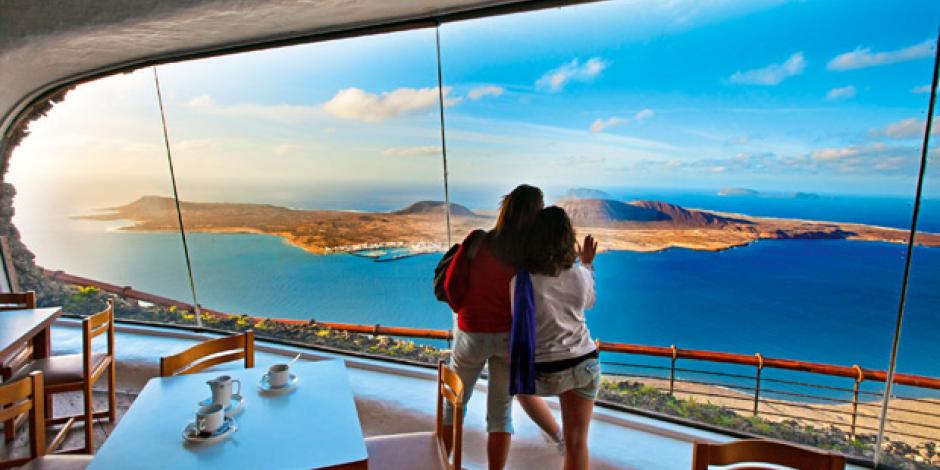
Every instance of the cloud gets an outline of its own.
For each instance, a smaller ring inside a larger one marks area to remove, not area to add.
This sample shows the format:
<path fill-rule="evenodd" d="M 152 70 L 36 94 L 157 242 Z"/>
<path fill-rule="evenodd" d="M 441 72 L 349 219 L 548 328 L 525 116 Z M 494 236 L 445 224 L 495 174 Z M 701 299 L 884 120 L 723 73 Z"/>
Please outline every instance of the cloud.
<path fill-rule="evenodd" d="M 322 110 L 335 117 L 369 123 L 373 123 L 404 115 L 411 114 L 437 106 L 439 100 L 438 87 L 416 88 L 399 88 L 393 91 L 379 94 L 370 93 L 358 88 L 350 87 L 338 91 L 335 96 L 321 106 Z M 444 86 L 443 91 L 446 106 L 453 105 L 460 102 L 461 98 L 446 98 L 452 88 Z"/>
<path fill-rule="evenodd" d="M 807 63 L 802 52 L 797 52 L 792 55 L 782 64 L 774 63 L 762 68 L 742 72 L 738 71 L 729 77 L 729 81 L 736 84 L 759 85 L 769 86 L 778 84 L 787 78 L 800 74 L 805 70 Z"/>
<path fill-rule="evenodd" d="M 873 173 L 896 172 L 912 172 L 916 171 L 915 165 L 918 159 L 918 148 L 909 146 L 891 146 L 876 142 L 868 145 L 821 149 L 813 152 L 812 157 L 815 163 L 822 166 L 814 166 L 813 170 L 832 170 L 844 173 Z"/>
<path fill-rule="evenodd" d="M 903 157 L 895 156 L 893 157 L 886 157 L 875 163 L 874 169 L 878 170 L 897 170 L 901 168 L 908 159 Z"/>
<path fill-rule="evenodd" d="M 841 54 L 832 59 L 827 65 L 827 69 L 837 71 L 843 71 L 884 65 L 930 57 L 933 55 L 933 40 L 927 40 L 921 43 L 898 50 L 882 52 L 872 52 L 870 48 L 863 48 L 859 47 L 852 51 Z"/>
<path fill-rule="evenodd" d="M 291 105 L 287 104 L 267 105 L 246 103 L 225 106 L 217 104 L 210 95 L 204 94 L 195 97 L 186 102 L 185 107 L 196 111 L 218 115 L 242 118 L 260 119 L 284 122 L 293 122 L 307 120 L 317 117 L 322 113 L 314 106 Z"/>
<path fill-rule="evenodd" d="M 827 100 L 833 101 L 846 99 L 854 97 L 856 94 L 856 89 L 854 85 L 849 85 L 849 86 L 834 88 L 829 91 L 826 96 Z"/>
<path fill-rule="evenodd" d="M 926 93 L 930 93 L 931 89 L 931 84 L 926 84 L 921 86 L 915 87 L 911 89 L 911 92 L 917 94 Z"/>
<path fill-rule="evenodd" d="M 847 147 L 843 148 L 825 148 L 814 151 L 811 155 L 811 158 L 816 161 L 834 161 L 843 159 L 857 155 L 859 152 L 858 148 L 852 147 Z"/>
<path fill-rule="evenodd" d="M 590 129 L 591 132 L 596 133 L 601 132 L 610 127 L 629 123 L 631 119 L 613 116 L 612 116 L 606 119 L 597 119 L 591 124 Z M 653 117 L 655 113 L 652 109 L 646 108 L 634 114 L 633 120 L 640 121 Z"/>
<path fill-rule="evenodd" d="M 185 139 L 175 143 L 171 143 L 171 147 L 174 151 L 189 153 L 202 153 L 214 151 L 218 148 L 218 142 L 212 139 L 202 138 L 197 139 Z"/>
<path fill-rule="evenodd" d="M 557 92 L 562 90 L 566 84 L 572 81 L 581 82 L 587 82 L 592 80 L 598 76 L 601 72 L 609 66 L 610 63 L 598 57 L 593 57 L 586 61 L 582 66 L 577 58 L 571 61 L 545 73 L 535 83 L 536 88 L 542 90 L 547 90 L 550 92 Z"/>
<path fill-rule="evenodd" d="M 868 133 L 873 136 L 880 136 L 898 139 L 920 138 L 923 137 L 925 122 L 923 119 L 909 118 L 889 124 L 885 128 L 872 130 Z M 940 127 L 935 122 L 931 131 L 931 135 L 936 135 L 940 134 Z"/>
<path fill-rule="evenodd" d="M 581 166 L 588 166 L 599 165 L 605 162 L 607 158 L 600 156 L 588 156 L 583 155 L 579 156 L 575 156 L 567 158 L 565 163 L 570 165 Z"/>
<path fill-rule="evenodd" d="M 275 146 L 274 151 L 275 155 L 281 156 L 285 156 L 296 152 L 302 148 L 296 144 L 285 143 Z"/>
<path fill-rule="evenodd" d="M 601 132 L 607 128 L 620 124 L 628 123 L 628 120 L 622 118 L 614 117 L 610 117 L 605 120 L 603 119 L 596 119 L 590 127 L 590 131 L 594 133 Z"/>
<path fill-rule="evenodd" d="M 499 86 L 490 85 L 488 86 L 484 86 L 476 87 L 472 89 L 468 92 L 467 97 L 471 100 L 478 100 L 486 96 L 500 96 L 504 92 L 504 88 Z"/>
<path fill-rule="evenodd" d="M 888 145 L 881 143 L 872 143 L 867 145 L 821 148 L 807 153 L 783 155 L 772 152 L 738 152 L 733 155 L 710 158 L 689 158 L 666 160 L 652 159 L 634 161 L 630 169 L 651 172 L 683 172 L 702 175 L 710 173 L 724 173 L 736 175 L 749 174 L 760 174 L 791 175 L 848 173 L 861 174 L 879 174 L 890 173 L 911 174 L 915 172 L 919 154 L 918 146 L 904 145 Z"/>
<path fill-rule="evenodd" d="M 436 146 L 420 146 L 418 147 L 394 147 L 383 150 L 382 154 L 386 156 L 399 157 L 426 156 L 439 155 L 441 154 L 441 148 Z"/>
<path fill-rule="evenodd" d="M 191 99 L 184 105 L 187 107 L 197 109 L 210 109 L 214 107 L 215 103 L 212 97 L 208 95 L 204 94 Z"/>

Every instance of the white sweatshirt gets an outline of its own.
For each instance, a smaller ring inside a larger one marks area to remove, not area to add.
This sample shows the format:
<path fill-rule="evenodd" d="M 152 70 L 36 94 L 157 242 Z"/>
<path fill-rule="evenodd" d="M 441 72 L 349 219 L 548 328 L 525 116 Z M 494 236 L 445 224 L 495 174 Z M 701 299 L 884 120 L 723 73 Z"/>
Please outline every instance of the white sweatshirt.
<path fill-rule="evenodd" d="M 593 266 L 576 264 L 555 277 L 542 275 L 531 275 L 536 313 L 536 330 L 535 363 L 542 363 L 574 358 L 591 353 L 596 347 L 590 335 L 585 320 L 584 311 L 593 307 L 595 303 L 595 287 Z M 515 299 L 516 278 L 514 276 L 511 282 L 511 299 Z"/>

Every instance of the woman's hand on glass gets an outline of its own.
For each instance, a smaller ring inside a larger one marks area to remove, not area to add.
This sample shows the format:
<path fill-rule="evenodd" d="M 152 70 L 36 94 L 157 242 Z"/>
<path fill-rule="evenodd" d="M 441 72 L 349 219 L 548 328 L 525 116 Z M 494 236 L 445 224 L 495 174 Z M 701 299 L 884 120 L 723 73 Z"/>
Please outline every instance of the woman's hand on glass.
<path fill-rule="evenodd" d="M 585 238 L 580 251 L 580 260 L 583 265 L 588 265 L 592 264 L 596 254 L 597 247 L 597 243 L 592 235 L 587 235 Z"/>

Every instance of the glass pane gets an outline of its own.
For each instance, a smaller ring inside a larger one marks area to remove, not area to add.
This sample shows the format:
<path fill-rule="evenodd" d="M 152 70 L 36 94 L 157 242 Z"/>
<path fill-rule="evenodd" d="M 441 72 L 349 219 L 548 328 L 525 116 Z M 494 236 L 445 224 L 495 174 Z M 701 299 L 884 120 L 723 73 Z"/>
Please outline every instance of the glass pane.
<path fill-rule="evenodd" d="M 443 204 L 443 182 L 434 30 L 421 30 L 290 47 L 175 64 L 159 68 L 165 90 L 179 189 L 200 301 L 208 310 L 264 318 L 361 324 L 445 329 L 451 327 L 448 307 L 434 298 L 431 281 L 438 255 L 447 242 Z M 371 343 L 361 346 L 343 338 L 323 337 L 255 319 L 221 319 L 210 315 L 208 324 L 227 328 L 253 328 L 259 333 L 378 352 L 388 351 Z M 407 344 L 398 348 L 408 357 L 418 357 Z"/>
<path fill-rule="evenodd" d="M 917 239 L 912 256 L 910 278 L 900 339 L 896 375 L 885 432 L 884 448 L 886 453 L 886 463 L 901 467 L 915 465 L 919 468 L 940 468 L 940 449 L 936 446 L 940 436 L 940 368 L 935 358 L 938 351 L 937 338 L 940 333 L 940 313 L 937 308 L 940 303 L 940 251 L 936 246 L 940 236 L 940 175 L 938 163 L 937 139 L 931 137 L 919 217 Z M 907 137 L 911 145 L 922 145 L 925 113 L 918 113 L 920 128 Z M 925 110 L 929 86 L 924 84 L 922 95 Z M 937 129 L 937 118 L 935 114 L 933 128 Z M 929 76 L 925 76 L 925 82 L 929 82 Z"/>
<path fill-rule="evenodd" d="M 7 180 L 17 191 L 13 203 L 16 213 L 13 221 L 25 246 L 13 243 L 21 289 L 37 291 L 39 305 L 64 305 L 66 312 L 86 314 L 103 309 L 103 298 L 128 285 L 140 293 L 167 297 L 191 304 L 191 295 L 175 210 L 152 74 L 149 69 L 105 78 L 81 85 L 68 92 L 63 101 L 53 106 L 47 115 L 31 123 L 28 135 L 14 152 Z M 150 297 L 132 293 L 116 302 L 116 314 L 123 318 L 192 323 L 193 316 L 183 308 L 166 308 L 133 299 Z M 145 233 L 142 216 L 162 221 L 158 233 Z M 46 270 L 64 272 L 54 280 L 31 267 L 30 252 L 35 254 L 35 264 Z M 123 211 L 114 208 L 130 203 Z M 144 198 L 149 194 L 163 199 Z"/>
<path fill-rule="evenodd" d="M 841 2 L 711 4 L 610 2 L 449 24 L 441 28 L 444 84 L 466 100 L 447 109 L 447 131 L 453 201 L 493 212 L 499 196 L 522 182 L 543 188 L 547 203 L 565 207 L 580 233 L 596 235 L 603 251 L 596 261 L 597 304 L 586 316 L 594 337 L 614 344 L 602 355 L 605 378 L 601 399 L 649 409 L 712 426 L 796 441 L 871 459 L 875 427 L 870 419 L 852 426 L 855 365 L 874 370 L 886 369 L 900 291 L 915 183 L 917 146 L 900 138 L 921 121 L 926 96 L 915 91 L 929 72 L 938 10 L 933 2 L 912 2 L 903 11 L 884 4 Z M 866 379 L 858 386 L 863 408 L 878 402 L 884 383 Z M 812 363 L 794 367 L 772 357 Z"/>

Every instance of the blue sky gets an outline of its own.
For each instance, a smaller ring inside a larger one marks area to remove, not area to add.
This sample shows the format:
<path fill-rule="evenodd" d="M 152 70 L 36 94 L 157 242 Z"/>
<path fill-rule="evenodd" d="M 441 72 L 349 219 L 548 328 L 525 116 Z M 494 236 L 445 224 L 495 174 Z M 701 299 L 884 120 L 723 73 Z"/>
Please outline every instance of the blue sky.
<path fill-rule="evenodd" d="M 447 24 L 440 28 L 451 183 L 457 192 L 483 184 L 503 188 L 525 181 L 550 187 L 651 187 L 713 190 L 730 185 L 762 190 L 911 195 L 926 109 L 940 6 L 936 1 L 875 2 L 855 1 L 616 1 Z M 215 189 L 239 182 L 246 188 L 271 184 L 288 188 L 316 182 L 439 186 L 442 178 L 434 30 L 428 29 L 305 45 L 159 66 L 182 196 L 191 199 L 245 199 L 245 195 L 221 194 Z M 133 191 L 166 192 L 166 168 L 150 69 L 103 79 L 78 88 L 44 120 L 36 123 L 13 163 L 11 178 L 56 178 L 43 170 L 54 164 L 74 181 L 77 177 L 135 180 Z M 102 196 L 101 200 L 127 199 L 128 189 Z"/>

